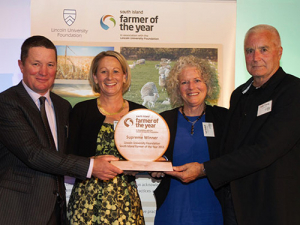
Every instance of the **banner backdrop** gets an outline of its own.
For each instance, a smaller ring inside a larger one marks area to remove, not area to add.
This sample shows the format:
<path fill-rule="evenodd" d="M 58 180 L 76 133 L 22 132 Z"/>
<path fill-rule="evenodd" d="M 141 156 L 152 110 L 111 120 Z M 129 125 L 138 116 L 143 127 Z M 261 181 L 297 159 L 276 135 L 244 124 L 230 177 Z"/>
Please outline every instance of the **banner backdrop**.
<path fill-rule="evenodd" d="M 53 91 L 70 101 L 72 105 L 80 101 L 95 97 L 87 80 L 89 67 L 93 57 L 102 51 L 115 50 L 122 53 L 129 62 L 132 74 L 132 86 L 123 98 L 145 105 L 155 111 L 160 112 L 171 108 L 165 88 L 165 80 L 173 64 L 180 56 L 192 54 L 207 60 L 218 69 L 221 92 L 218 105 L 228 107 L 230 95 L 234 87 L 234 66 L 236 13 L 236 1 L 222 1 L 176 2 L 166 1 L 162 2 L 156 1 L 115 1 L 93 0 L 88 1 L 78 0 L 54 0 L 50 1 L 42 0 L 31 0 L 31 35 L 44 35 L 54 42 L 58 50 L 58 71 Z M 159 181 L 152 179 L 146 174 L 141 174 L 137 180 L 138 187 L 141 198 L 147 225 L 152 225 L 156 209 L 153 191 L 157 186 Z M 149 102 L 142 98 L 141 90 L 146 85 L 152 85 L 157 97 Z M 67 185 L 69 193 L 73 185 Z M 69 177 L 66 183 L 72 183 Z"/>

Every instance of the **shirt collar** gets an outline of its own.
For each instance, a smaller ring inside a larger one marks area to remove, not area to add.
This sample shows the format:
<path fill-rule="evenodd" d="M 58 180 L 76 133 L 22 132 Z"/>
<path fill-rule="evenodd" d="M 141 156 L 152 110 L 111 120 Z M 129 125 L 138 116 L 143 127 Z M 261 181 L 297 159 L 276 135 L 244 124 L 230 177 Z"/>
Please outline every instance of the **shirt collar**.
<path fill-rule="evenodd" d="M 242 90 L 242 94 L 244 94 L 248 92 L 251 86 L 252 84 L 253 86 L 253 78 L 251 77 L 246 83 L 243 88 Z M 279 68 L 272 76 L 268 81 L 261 86 L 256 88 L 257 89 L 265 89 L 267 87 L 270 82 L 271 84 L 271 80 L 273 80 L 276 75 L 281 67 L 279 67 Z"/>
<path fill-rule="evenodd" d="M 242 92 L 243 94 L 247 93 L 253 83 L 253 79 L 250 83 L 249 81 L 249 85 L 248 82 L 243 89 Z"/>
<path fill-rule="evenodd" d="M 23 80 L 22 79 L 22 83 L 25 89 L 35 103 L 36 104 L 39 106 L 40 105 L 39 100 L 39 99 L 42 95 L 39 94 L 35 92 L 27 86 Z M 48 90 L 46 94 L 42 96 L 46 97 L 48 103 L 52 106 L 52 102 L 50 96 L 50 91 Z"/>

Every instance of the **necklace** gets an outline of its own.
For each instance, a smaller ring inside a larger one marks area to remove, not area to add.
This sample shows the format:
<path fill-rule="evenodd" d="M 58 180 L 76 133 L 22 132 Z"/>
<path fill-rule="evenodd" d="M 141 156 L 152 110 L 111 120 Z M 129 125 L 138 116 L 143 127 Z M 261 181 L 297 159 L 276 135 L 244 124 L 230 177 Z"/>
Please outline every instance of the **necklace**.
<path fill-rule="evenodd" d="M 126 103 L 126 101 L 127 100 L 123 99 L 123 103 L 121 108 L 116 112 L 114 113 L 110 113 L 105 110 L 101 105 L 100 99 L 98 97 L 97 102 L 97 106 L 99 107 L 100 111 L 104 113 L 106 115 L 116 115 L 120 113 L 124 108 Z"/>
<path fill-rule="evenodd" d="M 205 111 L 205 105 L 204 108 L 200 116 L 194 121 L 193 122 L 188 119 L 184 112 L 184 106 L 182 106 L 182 114 L 185 119 L 190 123 L 192 124 L 191 131 L 191 135 L 195 134 L 194 133 L 194 126 L 198 120 L 200 120 L 203 115 L 204 115 Z"/>

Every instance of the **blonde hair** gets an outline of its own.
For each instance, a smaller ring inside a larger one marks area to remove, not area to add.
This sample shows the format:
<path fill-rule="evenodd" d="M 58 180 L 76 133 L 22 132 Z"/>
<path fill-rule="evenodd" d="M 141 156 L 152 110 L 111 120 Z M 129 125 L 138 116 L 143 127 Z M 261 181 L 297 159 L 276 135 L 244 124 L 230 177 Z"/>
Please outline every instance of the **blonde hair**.
<path fill-rule="evenodd" d="M 94 57 L 93 61 L 92 61 L 89 73 L 89 81 L 92 88 L 94 92 L 99 93 L 100 93 L 100 89 L 98 85 L 98 84 L 95 83 L 93 76 L 97 74 L 98 65 L 100 60 L 107 56 L 113 57 L 117 59 L 119 61 L 122 68 L 123 73 L 126 74 L 126 81 L 123 85 L 123 89 L 122 92 L 123 94 L 127 92 L 131 84 L 131 72 L 128 64 L 124 56 L 119 53 L 115 51 L 105 51 L 98 54 L 98 55 Z"/>
<path fill-rule="evenodd" d="M 217 104 L 218 99 L 220 91 L 220 88 L 216 69 L 206 60 L 202 59 L 190 55 L 188 56 L 181 56 L 171 70 L 167 79 L 166 83 L 166 87 L 167 91 L 172 107 L 178 107 L 183 105 L 183 100 L 180 94 L 179 89 L 179 76 L 182 72 L 184 68 L 189 67 L 196 67 L 199 72 L 200 77 L 202 78 L 207 87 L 207 94 L 205 98 L 205 103 L 211 105 Z"/>

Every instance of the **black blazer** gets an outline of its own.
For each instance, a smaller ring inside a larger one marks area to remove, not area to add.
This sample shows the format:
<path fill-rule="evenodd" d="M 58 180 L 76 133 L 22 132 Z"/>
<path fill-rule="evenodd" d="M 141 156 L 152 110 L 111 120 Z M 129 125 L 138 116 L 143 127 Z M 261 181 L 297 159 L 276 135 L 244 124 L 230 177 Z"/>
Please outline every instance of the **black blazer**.
<path fill-rule="evenodd" d="M 68 140 L 68 152 L 76 155 L 90 157 L 95 156 L 97 144 L 97 139 L 99 131 L 105 119 L 104 115 L 100 113 L 97 104 L 97 99 L 92 99 L 77 103 L 74 107 L 70 115 L 70 134 Z M 145 108 L 144 106 L 128 101 L 129 105 L 129 111 L 136 109 Z M 136 178 L 133 176 L 128 176 L 129 182 Z M 76 182 L 81 182 L 81 179 L 76 179 Z"/>
<path fill-rule="evenodd" d="M 243 126 L 238 133 L 237 140 L 233 149 L 229 152 L 223 152 L 224 156 L 220 158 L 204 163 L 206 170 L 207 176 L 213 187 L 218 188 L 230 182 L 231 189 L 237 220 L 239 225 L 264 225 L 268 224 L 277 225 L 293 225 L 300 224 L 300 122 L 300 79 L 285 73 L 280 67 L 277 72 L 273 75 L 262 90 L 262 96 L 254 101 L 255 107 L 249 112 Z M 232 116 L 235 109 L 236 109 L 243 90 L 252 82 L 252 77 L 247 83 L 237 88 L 233 93 L 231 99 L 229 113 L 229 120 L 235 120 Z M 272 100 L 272 107 L 271 111 L 260 116 L 257 116 L 258 107 L 262 104 Z M 228 120 L 225 132 L 230 129 Z"/>
<path fill-rule="evenodd" d="M 100 129 L 106 117 L 100 113 L 97 104 L 97 99 L 92 99 L 81 102 L 77 103 L 74 107 L 70 115 L 70 129 L 68 143 L 68 152 L 76 155 L 90 157 L 95 155 L 96 151 L 97 141 L 97 137 Z M 141 108 L 145 108 L 145 107 L 134 102 L 128 101 L 129 105 L 129 111 Z"/>
<path fill-rule="evenodd" d="M 50 149 L 45 131 L 39 110 L 23 86 L 21 82 L 16 86 L 12 87 L 0 94 L 0 224 L 5 224 L 16 225 L 25 224 L 36 225 L 47 224 L 54 207 L 56 200 L 56 196 L 53 192 L 57 189 L 56 176 L 67 175 L 82 178 L 86 177 L 89 165 L 89 159 L 75 156 L 68 156 L 64 154 L 66 148 L 68 121 L 68 115 L 71 108 L 70 104 L 65 100 L 51 92 L 50 96 L 54 106 L 57 126 L 58 144 L 58 151 L 54 151 Z"/>
<path fill-rule="evenodd" d="M 208 146 L 209 150 L 209 154 L 211 159 L 216 158 L 220 156 L 219 150 L 220 146 L 219 147 L 223 131 L 223 126 L 225 122 L 225 118 L 227 113 L 227 109 L 221 107 L 215 106 L 210 106 L 206 106 L 205 118 L 206 122 L 212 122 L 214 126 L 215 137 L 207 137 Z M 166 120 L 170 130 L 170 143 L 167 150 L 165 154 L 169 161 L 173 162 L 173 152 L 177 128 L 178 108 L 176 108 L 171 110 L 161 113 L 162 117 Z M 157 209 L 162 205 L 168 193 L 170 187 L 171 177 L 167 175 L 162 179 L 159 185 L 154 192 L 156 200 Z M 218 194 L 216 194 L 219 199 L 222 199 L 221 192 Z"/>

